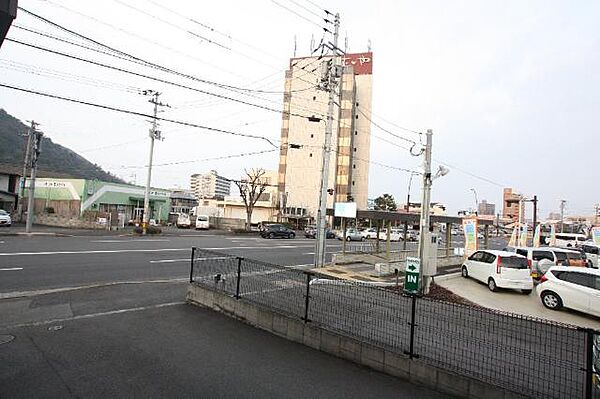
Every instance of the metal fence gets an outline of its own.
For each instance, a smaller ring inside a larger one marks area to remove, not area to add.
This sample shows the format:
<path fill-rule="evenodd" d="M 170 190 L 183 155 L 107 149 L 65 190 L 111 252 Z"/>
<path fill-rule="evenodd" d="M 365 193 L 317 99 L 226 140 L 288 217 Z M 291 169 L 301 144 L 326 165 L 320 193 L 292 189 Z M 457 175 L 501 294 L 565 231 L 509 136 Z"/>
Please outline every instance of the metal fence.
<path fill-rule="evenodd" d="M 406 354 L 432 365 L 486 382 L 517 393 L 537 398 L 577 398 L 600 399 L 600 333 L 593 331 L 533 318 L 423 298 L 406 297 L 395 291 L 362 283 L 342 280 L 312 272 L 290 268 L 201 249 L 192 248 L 190 282 L 265 306 L 274 311 L 318 325 L 324 328 L 388 350 Z"/>

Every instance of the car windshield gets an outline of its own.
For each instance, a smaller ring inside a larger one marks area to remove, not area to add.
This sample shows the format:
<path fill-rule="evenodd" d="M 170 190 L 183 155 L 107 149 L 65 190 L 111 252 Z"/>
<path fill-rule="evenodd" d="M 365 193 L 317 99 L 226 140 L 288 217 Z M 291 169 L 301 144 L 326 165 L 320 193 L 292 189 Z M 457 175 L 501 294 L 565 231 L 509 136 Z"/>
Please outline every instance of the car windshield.
<path fill-rule="evenodd" d="M 0 210 L 0 215 L 7 215 L 8 213 L 4 210 Z"/>
<path fill-rule="evenodd" d="M 581 253 L 572 252 L 568 252 L 570 253 L 567 253 L 567 257 L 571 260 L 581 260 L 582 258 L 582 257 Z"/>
<path fill-rule="evenodd" d="M 200 221 L 208 221 L 208 217 L 204 216 L 199 216 L 198 219 Z"/>
<path fill-rule="evenodd" d="M 528 263 L 526 258 L 515 256 L 501 256 L 500 265 L 503 267 L 518 269 L 527 269 L 528 267 Z"/>
<path fill-rule="evenodd" d="M 556 257 L 558 261 L 563 261 L 567 259 L 567 257 L 566 253 L 562 252 L 555 252 Z"/>

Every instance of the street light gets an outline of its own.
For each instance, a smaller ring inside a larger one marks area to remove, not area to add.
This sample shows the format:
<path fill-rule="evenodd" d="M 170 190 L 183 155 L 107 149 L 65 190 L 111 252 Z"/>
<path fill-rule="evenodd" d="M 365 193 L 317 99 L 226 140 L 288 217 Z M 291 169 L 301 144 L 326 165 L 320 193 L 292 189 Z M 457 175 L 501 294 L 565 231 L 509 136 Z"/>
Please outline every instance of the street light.
<path fill-rule="evenodd" d="M 475 203 L 476 205 L 475 210 L 475 214 L 478 215 L 478 199 L 476 190 L 474 188 L 470 188 L 470 191 L 472 191 L 474 195 L 475 199 Z"/>

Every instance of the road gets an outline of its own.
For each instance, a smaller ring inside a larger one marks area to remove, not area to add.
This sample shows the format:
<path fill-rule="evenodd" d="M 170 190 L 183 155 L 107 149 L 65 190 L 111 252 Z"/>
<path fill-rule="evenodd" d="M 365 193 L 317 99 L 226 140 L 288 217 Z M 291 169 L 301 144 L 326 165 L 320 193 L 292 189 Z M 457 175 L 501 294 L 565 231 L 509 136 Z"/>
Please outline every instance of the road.
<path fill-rule="evenodd" d="M 0 397 L 192 397 L 289 398 L 320 397 L 377 398 L 393 397 L 436 398 L 443 395 L 356 365 L 251 327 L 222 315 L 185 304 L 184 299 L 190 265 L 190 247 L 195 246 L 280 264 L 302 267 L 313 263 L 314 239 L 266 240 L 255 237 L 224 236 L 192 232 L 156 237 L 83 236 L 67 237 L 36 236 L 32 237 L 0 236 Z M 329 239 L 328 250 L 337 251 L 342 243 Z"/>
<path fill-rule="evenodd" d="M 0 237 L 0 296 L 13 292 L 33 291 L 119 282 L 131 282 L 176 279 L 185 279 L 189 274 L 189 262 L 192 246 L 203 248 L 287 266 L 308 267 L 313 263 L 315 240 L 306 238 L 268 240 L 255 236 L 220 235 L 209 232 L 197 232 L 193 231 L 180 231 L 175 235 L 153 237 L 115 236 L 83 236 L 63 237 L 41 236 L 28 237 L 16 236 Z M 337 240 L 327 240 L 327 249 L 329 253 L 341 251 L 341 242 Z M 492 241 L 492 247 L 504 246 L 504 240 Z M 401 249 L 401 243 L 393 243 L 393 249 Z"/>

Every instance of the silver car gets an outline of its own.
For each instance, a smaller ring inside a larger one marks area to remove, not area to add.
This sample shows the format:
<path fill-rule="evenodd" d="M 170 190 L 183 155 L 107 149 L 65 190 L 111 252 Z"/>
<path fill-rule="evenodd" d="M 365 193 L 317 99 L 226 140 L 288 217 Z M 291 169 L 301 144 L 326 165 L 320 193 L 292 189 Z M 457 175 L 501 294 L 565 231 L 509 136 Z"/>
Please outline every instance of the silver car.
<path fill-rule="evenodd" d="M 4 210 L 0 209 L 0 226 L 6 226 L 10 227 L 12 223 L 12 221 L 10 215 Z"/>
<path fill-rule="evenodd" d="M 366 238 L 355 228 L 347 228 L 343 237 L 346 241 L 362 241 Z M 342 240 L 342 235 L 338 236 L 338 239 Z"/>

